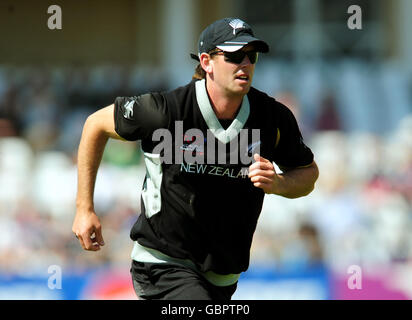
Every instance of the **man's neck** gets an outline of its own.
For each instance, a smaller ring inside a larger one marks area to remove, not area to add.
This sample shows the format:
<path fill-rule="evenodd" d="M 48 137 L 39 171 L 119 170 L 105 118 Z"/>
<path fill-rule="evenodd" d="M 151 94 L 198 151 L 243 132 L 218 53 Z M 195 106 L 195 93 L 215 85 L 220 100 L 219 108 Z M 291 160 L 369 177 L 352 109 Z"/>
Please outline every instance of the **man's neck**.
<path fill-rule="evenodd" d="M 242 101 L 244 95 L 228 95 L 227 93 L 223 92 L 211 84 L 211 82 L 206 81 L 206 87 L 209 98 L 213 109 L 218 119 L 234 119 L 241 105 Z"/>

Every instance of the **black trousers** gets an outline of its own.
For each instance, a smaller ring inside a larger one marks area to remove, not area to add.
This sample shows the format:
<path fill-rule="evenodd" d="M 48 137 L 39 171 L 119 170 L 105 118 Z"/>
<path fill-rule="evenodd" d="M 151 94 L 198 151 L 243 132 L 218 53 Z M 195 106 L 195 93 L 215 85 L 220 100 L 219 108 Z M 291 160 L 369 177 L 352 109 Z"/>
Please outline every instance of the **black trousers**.
<path fill-rule="evenodd" d="M 215 300 L 219 301 L 226 300 L 230 300 L 237 287 L 237 283 L 227 286 L 216 286 L 212 284 L 200 274 L 193 270 L 182 265 L 170 263 L 145 263 L 132 260 L 131 273 L 134 289 L 137 295 L 140 299 L 155 300 Z"/>

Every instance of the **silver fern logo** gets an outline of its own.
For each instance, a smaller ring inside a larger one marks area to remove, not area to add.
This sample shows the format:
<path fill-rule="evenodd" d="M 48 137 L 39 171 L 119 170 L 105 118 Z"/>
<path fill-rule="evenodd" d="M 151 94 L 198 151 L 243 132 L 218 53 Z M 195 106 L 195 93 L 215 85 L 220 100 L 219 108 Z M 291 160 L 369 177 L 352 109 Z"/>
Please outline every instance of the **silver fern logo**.
<path fill-rule="evenodd" d="M 245 24 L 242 20 L 238 19 L 236 19 L 232 20 L 229 24 L 233 29 L 233 35 L 237 34 L 236 33 L 237 28 L 238 29 L 245 28 L 245 27 L 244 23 Z"/>
<path fill-rule="evenodd" d="M 124 112 L 123 116 L 128 119 L 132 119 L 133 115 L 133 110 L 134 102 L 136 101 L 132 100 L 126 103 L 124 107 Z"/>

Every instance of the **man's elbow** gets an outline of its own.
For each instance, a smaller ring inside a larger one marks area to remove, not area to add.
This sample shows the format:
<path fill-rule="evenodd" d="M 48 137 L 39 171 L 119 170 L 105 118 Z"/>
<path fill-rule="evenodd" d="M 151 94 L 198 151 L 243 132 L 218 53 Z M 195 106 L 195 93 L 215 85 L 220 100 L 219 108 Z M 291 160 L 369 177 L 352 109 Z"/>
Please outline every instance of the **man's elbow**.
<path fill-rule="evenodd" d="M 315 184 L 317 180 L 319 177 L 319 169 L 316 163 L 314 161 L 311 167 L 310 166 L 311 170 L 311 182 L 308 187 L 307 191 L 307 195 L 306 193 L 305 196 L 310 194 L 315 188 Z"/>
<path fill-rule="evenodd" d="M 307 175 L 309 176 L 308 181 L 305 188 L 298 194 L 294 197 L 292 198 L 297 198 L 307 196 L 315 189 L 315 184 L 319 176 L 319 171 L 318 167 L 314 161 L 311 166 L 307 168 L 306 169 L 309 174 Z"/>
<path fill-rule="evenodd" d="M 313 187 L 312 191 L 313 190 L 316 182 L 319 177 L 319 169 L 316 163 L 314 162 L 313 161 L 312 170 L 313 183 Z"/>
<path fill-rule="evenodd" d="M 315 187 L 315 183 L 311 184 L 303 194 L 302 196 L 307 196 L 313 191 Z"/>
<path fill-rule="evenodd" d="M 295 199 L 307 196 L 314 190 L 314 184 L 311 185 L 304 188 L 306 189 L 302 189 L 299 191 L 292 192 L 289 194 L 285 194 L 282 196 L 286 197 L 284 198 Z"/>

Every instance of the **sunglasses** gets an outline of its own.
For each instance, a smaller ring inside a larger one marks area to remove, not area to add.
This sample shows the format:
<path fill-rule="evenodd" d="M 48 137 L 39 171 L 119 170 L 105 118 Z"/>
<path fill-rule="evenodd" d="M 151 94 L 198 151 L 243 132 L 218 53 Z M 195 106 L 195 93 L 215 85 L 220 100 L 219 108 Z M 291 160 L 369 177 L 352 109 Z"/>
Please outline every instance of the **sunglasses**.
<path fill-rule="evenodd" d="M 229 52 L 221 50 L 217 50 L 210 53 L 208 54 L 213 55 L 219 55 L 223 54 L 224 56 L 225 61 L 232 63 L 239 64 L 243 61 L 246 55 L 247 55 L 251 64 L 255 64 L 257 62 L 258 58 L 258 52 L 254 51 L 248 51 L 248 52 L 240 50 L 232 52 Z"/>

